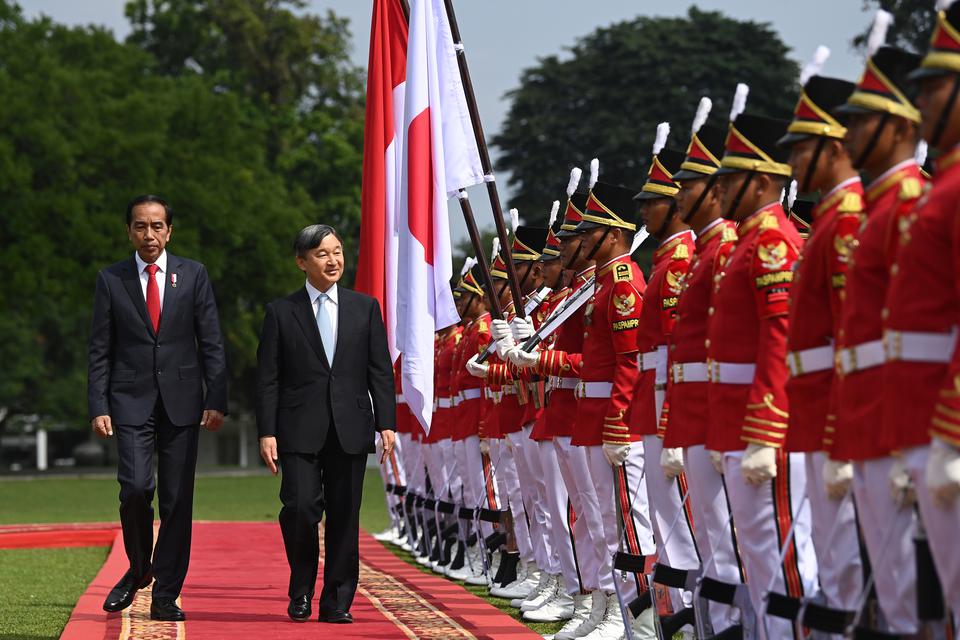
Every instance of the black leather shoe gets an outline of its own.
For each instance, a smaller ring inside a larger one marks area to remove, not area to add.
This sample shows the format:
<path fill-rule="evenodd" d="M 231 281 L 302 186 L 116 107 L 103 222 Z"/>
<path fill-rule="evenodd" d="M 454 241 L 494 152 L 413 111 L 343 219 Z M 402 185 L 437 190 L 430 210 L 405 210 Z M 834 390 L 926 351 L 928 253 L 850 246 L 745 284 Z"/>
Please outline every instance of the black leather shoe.
<path fill-rule="evenodd" d="M 305 595 L 291 599 L 287 611 L 290 618 L 295 621 L 300 622 L 307 621 L 311 616 L 311 607 L 310 596 Z"/>
<path fill-rule="evenodd" d="M 176 604 L 175 600 L 166 598 L 154 598 L 151 603 L 150 618 L 157 621 L 164 621 L 177 622 L 185 620 L 185 615 L 181 608 Z"/>
<path fill-rule="evenodd" d="M 132 570 L 128 570 L 121 579 L 109 593 L 103 604 L 103 609 L 108 612 L 115 612 L 123 610 L 131 605 L 137 591 L 150 585 L 153 579 L 152 572 L 148 571 L 146 575 L 138 579 L 132 572 Z"/>
<path fill-rule="evenodd" d="M 336 610 L 331 612 L 326 612 L 321 611 L 319 617 L 319 621 L 334 624 L 349 624 L 353 622 L 352 614 L 348 611 Z"/>

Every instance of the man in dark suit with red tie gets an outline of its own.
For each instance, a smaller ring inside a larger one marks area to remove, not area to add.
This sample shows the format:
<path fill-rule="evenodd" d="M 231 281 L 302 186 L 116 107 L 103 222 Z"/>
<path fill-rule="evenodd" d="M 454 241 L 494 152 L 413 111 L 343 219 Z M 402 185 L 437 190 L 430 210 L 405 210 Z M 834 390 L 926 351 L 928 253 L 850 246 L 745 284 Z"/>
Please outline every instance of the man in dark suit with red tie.
<path fill-rule="evenodd" d="M 304 228 L 294 242 L 297 266 L 306 274 L 306 285 L 290 295 L 267 304 L 258 353 L 257 421 L 263 460 L 275 475 L 282 468 L 280 525 L 290 570 L 288 615 L 295 621 L 308 621 L 318 571 L 319 553 L 318 524 L 325 515 L 325 551 L 323 587 L 319 600 L 320 622 L 352 623 L 350 610 L 359 578 L 359 512 L 367 454 L 374 451 L 375 430 L 383 440 L 383 462 L 391 453 L 394 445 L 395 403 L 393 371 L 379 304 L 374 298 L 337 286 L 345 265 L 340 237 L 331 226 L 319 224 Z"/>
<path fill-rule="evenodd" d="M 166 253 L 165 247 L 172 234 L 172 210 L 160 197 L 148 195 L 135 198 L 128 206 L 126 216 L 128 236 L 136 251 L 130 258 L 101 270 L 97 278 L 89 346 L 88 405 L 93 431 L 101 437 L 117 436 L 121 525 L 130 568 L 106 598 L 103 608 L 110 613 L 130 606 L 137 591 L 153 582 L 151 619 L 180 622 L 185 617 L 177 602 L 188 567 L 191 537 L 193 491 L 200 425 L 212 431 L 219 428 L 227 411 L 227 375 L 223 342 L 211 283 L 203 264 Z M 160 528 L 154 549 L 152 497 L 156 488 L 159 494 Z M 159 478 L 153 478 L 156 460 Z"/>

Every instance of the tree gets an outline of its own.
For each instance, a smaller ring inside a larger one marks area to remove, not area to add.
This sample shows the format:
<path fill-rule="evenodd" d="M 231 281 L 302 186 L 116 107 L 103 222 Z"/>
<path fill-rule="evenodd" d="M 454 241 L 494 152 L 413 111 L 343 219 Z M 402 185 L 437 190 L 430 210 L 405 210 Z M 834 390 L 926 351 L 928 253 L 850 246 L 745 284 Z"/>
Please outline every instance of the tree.
<path fill-rule="evenodd" d="M 880 8 L 891 13 L 894 21 L 888 31 L 887 43 L 916 52 L 922 52 L 927 50 L 936 18 L 936 13 L 933 1 L 923 0 L 863 0 L 863 11 L 872 15 Z M 861 50 L 865 48 L 871 25 L 867 27 L 851 41 L 854 48 Z"/>
<path fill-rule="evenodd" d="M 576 41 L 567 60 L 550 55 L 522 73 L 520 86 L 506 95 L 512 104 L 494 144 L 502 151 L 498 165 L 511 173 L 510 182 L 515 194 L 511 202 L 523 215 L 546 210 L 551 200 L 562 197 L 571 166 L 586 168 L 591 157 L 599 157 L 601 180 L 639 188 L 643 184 L 657 123 L 669 120 L 673 129 L 668 146 L 682 150 L 689 141 L 689 128 L 701 96 L 709 96 L 714 104 L 711 121 L 724 126 L 737 81 L 751 85 L 749 112 L 788 118 L 797 98 L 798 65 L 787 57 L 788 49 L 768 24 L 732 20 L 717 12 L 705 12 L 692 7 L 685 18 L 658 18 L 642 17 L 601 28 Z"/>

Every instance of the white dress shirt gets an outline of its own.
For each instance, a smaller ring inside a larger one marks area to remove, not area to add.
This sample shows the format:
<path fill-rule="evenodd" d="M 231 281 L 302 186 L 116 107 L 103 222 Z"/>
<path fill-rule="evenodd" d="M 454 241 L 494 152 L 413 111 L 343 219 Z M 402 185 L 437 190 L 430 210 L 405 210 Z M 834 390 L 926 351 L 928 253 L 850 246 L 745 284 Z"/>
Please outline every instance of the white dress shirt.
<path fill-rule="evenodd" d="M 324 306 L 329 318 L 333 336 L 334 345 L 336 345 L 338 333 L 338 293 L 337 284 L 335 283 L 325 292 L 321 292 L 308 281 L 305 284 L 315 317 L 319 310 L 319 298 L 322 293 L 326 293 L 329 298 Z"/>
<path fill-rule="evenodd" d="M 163 308 L 163 304 L 166 280 L 167 280 L 167 255 L 165 249 L 160 255 L 155 262 L 159 269 L 155 277 L 158 285 L 161 308 Z M 135 260 L 139 275 L 141 286 L 141 290 L 146 301 L 146 297 L 149 274 L 146 270 L 148 264 L 140 257 L 138 253 L 134 253 Z"/>

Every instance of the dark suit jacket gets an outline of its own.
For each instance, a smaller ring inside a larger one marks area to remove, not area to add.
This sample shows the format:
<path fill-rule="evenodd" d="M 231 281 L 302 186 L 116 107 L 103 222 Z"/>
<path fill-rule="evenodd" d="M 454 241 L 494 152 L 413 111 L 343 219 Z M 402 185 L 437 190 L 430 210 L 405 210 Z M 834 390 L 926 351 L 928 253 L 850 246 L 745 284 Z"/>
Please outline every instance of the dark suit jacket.
<path fill-rule="evenodd" d="M 177 426 L 197 425 L 205 408 L 227 412 L 227 374 L 224 349 L 214 294 L 205 268 L 201 263 L 171 255 L 168 251 L 165 287 L 159 329 L 156 335 L 149 320 L 134 257 L 104 268 L 97 276 L 89 348 L 88 379 L 88 410 L 90 417 L 109 414 L 114 424 L 136 425 L 145 424 L 153 411 L 159 393 L 170 421 Z M 170 280 L 176 273 L 176 287 Z"/>
<path fill-rule="evenodd" d="M 323 449 L 328 429 L 334 428 L 344 452 L 356 454 L 374 451 L 374 430 L 394 429 L 396 412 L 393 374 L 380 307 L 375 298 L 338 286 L 338 318 L 336 348 L 334 362 L 330 364 L 323 348 L 312 305 L 305 287 L 287 297 L 276 300 L 267 305 L 258 351 L 257 423 L 260 437 L 273 436 L 277 438 L 279 452 L 316 453 Z"/>

